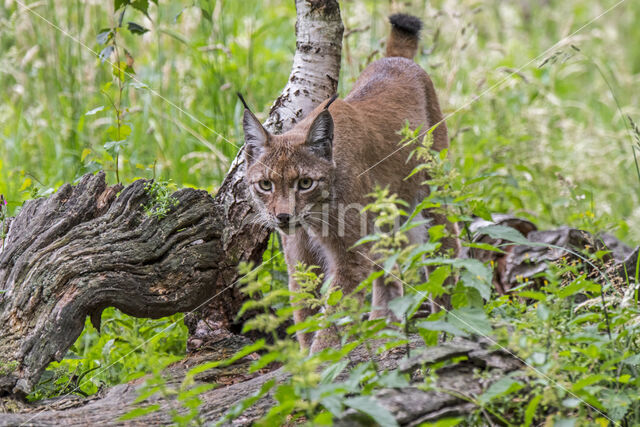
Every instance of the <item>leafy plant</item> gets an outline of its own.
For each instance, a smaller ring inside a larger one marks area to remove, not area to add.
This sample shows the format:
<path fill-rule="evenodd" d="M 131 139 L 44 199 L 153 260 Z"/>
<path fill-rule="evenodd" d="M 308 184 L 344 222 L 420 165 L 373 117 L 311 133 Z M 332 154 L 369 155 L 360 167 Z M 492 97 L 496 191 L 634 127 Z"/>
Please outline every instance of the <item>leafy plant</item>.
<path fill-rule="evenodd" d="M 173 207 L 177 206 L 180 201 L 171 195 L 175 189 L 175 185 L 168 181 L 153 181 L 146 183 L 144 188 L 150 199 L 143 207 L 144 210 L 147 216 L 159 219 L 163 219 Z"/>

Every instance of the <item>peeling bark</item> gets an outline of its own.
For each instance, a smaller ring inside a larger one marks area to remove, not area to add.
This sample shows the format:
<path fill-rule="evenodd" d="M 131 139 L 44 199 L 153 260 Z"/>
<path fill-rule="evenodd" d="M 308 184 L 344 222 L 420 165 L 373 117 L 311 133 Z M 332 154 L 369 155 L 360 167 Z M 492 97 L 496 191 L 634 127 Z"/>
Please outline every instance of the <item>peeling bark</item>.
<path fill-rule="evenodd" d="M 337 1 L 318 0 L 296 0 L 297 21 L 296 26 L 296 49 L 291 72 L 289 79 L 281 94 L 271 107 L 270 116 L 264 126 L 275 133 L 280 133 L 288 129 L 310 112 L 321 102 L 337 92 L 341 55 L 343 25 L 340 16 L 339 5 Z"/>

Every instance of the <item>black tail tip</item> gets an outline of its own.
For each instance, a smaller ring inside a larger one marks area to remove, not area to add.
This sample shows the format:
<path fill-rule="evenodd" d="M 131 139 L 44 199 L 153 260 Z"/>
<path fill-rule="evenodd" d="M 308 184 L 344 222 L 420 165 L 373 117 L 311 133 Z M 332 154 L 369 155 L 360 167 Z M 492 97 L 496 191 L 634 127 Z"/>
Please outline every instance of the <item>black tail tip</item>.
<path fill-rule="evenodd" d="M 423 26 L 422 21 L 418 18 L 414 16 L 406 14 L 401 14 L 400 13 L 389 16 L 389 21 L 394 28 L 414 36 L 418 35 Z"/>

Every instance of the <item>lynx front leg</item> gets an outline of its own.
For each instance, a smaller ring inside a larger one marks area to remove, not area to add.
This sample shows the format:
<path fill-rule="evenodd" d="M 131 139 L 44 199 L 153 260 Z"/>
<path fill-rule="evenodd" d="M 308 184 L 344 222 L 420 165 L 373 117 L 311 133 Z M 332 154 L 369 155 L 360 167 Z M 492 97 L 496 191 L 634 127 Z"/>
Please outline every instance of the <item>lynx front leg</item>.
<path fill-rule="evenodd" d="M 371 270 L 370 262 L 353 252 L 349 252 L 342 257 L 336 257 L 342 261 L 338 264 L 332 264 L 329 270 L 329 274 L 332 279 L 331 290 L 341 289 L 345 297 L 350 296 L 356 298 L 360 303 L 364 302 L 365 296 L 364 291 L 353 294 L 360 282 L 366 278 Z M 339 347 L 340 343 L 340 337 L 338 329 L 334 324 L 330 327 L 316 332 L 311 347 L 311 353 L 315 353 L 329 347 Z M 334 308 L 324 306 L 323 310 L 327 313 Z"/>
<path fill-rule="evenodd" d="M 291 292 L 298 292 L 302 289 L 294 278 L 296 267 L 299 262 L 308 266 L 313 265 L 323 268 L 325 260 L 315 254 L 310 248 L 309 238 L 304 230 L 300 230 L 295 236 L 289 236 L 281 234 L 288 273 L 288 287 Z M 311 309 L 306 307 L 302 307 L 294 311 L 293 317 L 296 324 L 302 322 L 308 317 L 317 313 L 317 310 Z M 313 333 L 296 332 L 297 338 L 302 349 L 306 349 L 310 347 L 313 339 Z"/>

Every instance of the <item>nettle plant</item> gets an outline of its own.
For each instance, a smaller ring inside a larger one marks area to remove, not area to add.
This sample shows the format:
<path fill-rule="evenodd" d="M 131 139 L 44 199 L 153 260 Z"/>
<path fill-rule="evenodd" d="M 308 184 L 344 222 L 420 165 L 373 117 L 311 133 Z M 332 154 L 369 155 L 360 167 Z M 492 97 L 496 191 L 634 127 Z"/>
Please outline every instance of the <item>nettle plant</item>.
<path fill-rule="evenodd" d="M 97 35 L 96 40 L 101 49 L 98 56 L 102 64 L 107 63 L 111 68 L 112 79 L 104 84 L 100 91 L 108 103 L 89 110 L 85 115 L 92 116 L 103 111 L 111 112 L 114 122 L 107 128 L 106 133 L 107 140 L 103 146 L 104 152 L 94 154 L 90 148 L 85 148 L 80 156 L 83 163 L 89 156 L 87 167 L 89 171 L 101 169 L 105 163 L 112 162 L 115 175 L 116 182 L 120 182 L 120 155 L 127 143 L 132 130 L 131 126 L 127 121 L 127 115 L 131 112 L 131 108 L 128 104 L 128 93 L 129 88 L 144 89 L 148 88 L 135 77 L 134 58 L 124 45 L 121 32 L 125 30 L 134 35 L 142 35 L 150 30 L 137 23 L 131 21 L 125 22 L 125 15 L 127 11 L 136 12 L 148 16 L 149 0 L 114 0 L 113 24 L 109 27 L 101 29 Z M 158 2 L 151 0 L 154 4 Z"/>
<path fill-rule="evenodd" d="M 603 249 L 586 253 L 568 251 L 566 261 L 550 265 L 547 271 L 513 289 L 509 295 L 497 296 L 491 291 L 492 269 L 476 259 L 455 259 L 439 253 L 440 240 L 447 234 L 443 227 L 430 227 L 429 242 L 407 247 L 406 231 L 420 223 L 415 220 L 423 209 L 433 209 L 464 226 L 460 240 L 472 250 L 503 252 L 502 248 L 483 243 L 475 243 L 467 225 L 476 215 L 490 220 L 490 213 L 475 186 L 489 176 L 464 179 L 449 165 L 446 152 L 431 151 L 430 131 L 423 137 L 418 130 L 412 131 L 405 127 L 403 144 L 417 144 L 411 154 L 420 157 L 432 178 L 424 184 L 431 186 L 431 193 L 412 213 L 405 212 L 406 204 L 383 189 L 377 189 L 367 209 L 377 213 L 377 230 L 388 229 L 400 219 L 401 226 L 390 232 L 378 232 L 362 239 L 360 243 L 371 242 L 382 268 L 362 283 L 361 288 L 370 288 L 372 280 L 380 274 L 405 283 L 405 295 L 393 301 L 390 306 L 401 322 L 388 325 L 384 319 L 369 321 L 364 315 L 370 307 L 354 307 L 352 299 L 330 288 L 324 278 L 316 276 L 314 267 L 299 266 L 297 274 L 303 289 L 298 293 L 290 293 L 283 282 L 274 281 L 272 272 L 251 270 L 245 265 L 244 292 L 254 297 L 245 306 L 262 312 L 244 326 L 246 331 L 256 329 L 273 334 L 273 344 L 259 343 L 261 356 L 252 369 L 258 369 L 279 362 L 290 375 L 283 383 L 268 382 L 257 395 L 233 407 L 222 422 L 235 418 L 271 390 L 276 403 L 260 422 L 266 424 L 301 418 L 320 424 L 340 416 L 346 408 L 356 409 L 384 425 L 395 425 L 392 416 L 371 396 L 377 388 L 407 386 L 408 378 L 396 371 L 380 372 L 374 360 L 375 355 L 409 343 L 411 333 L 418 333 L 426 346 L 433 346 L 447 337 L 487 336 L 526 363 L 524 368 L 500 379 L 479 396 L 459 396 L 476 404 L 478 409 L 466 418 L 449 419 L 446 425 L 462 423 L 486 423 L 487 413 L 495 421 L 508 425 L 531 425 L 549 420 L 570 425 L 578 418 L 604 425 L 615 423 L 635 426 L 640 420 L 639 342 L 636 331 L 640 324 L 638 301 L 639 262 L 635 271 L 615 280 L 607 275 L 611 254 Z M 301 353 L 293 335 L 298 330 L 311 331 L 334 326 L 342 333 L 342 347 L 311 355 Z M 332 308 L 287 329 L 285 338 L 277 338 L 275 330 L 290 319 L 293 309 L 300 306 L 318 307 L 324 304 Z M 500 226 L 488 226 L 476 231 L 515 244 L 535 245 L 515 230 Z M 451 309 L 432 313 L 425 319 L 415 318 L 423 303 L 444 295 L 449 295 Z M 371 355 L 366 362 L 350 363 L 350 354 L 363 347 Z M 426 373 L 422 388 L 431 390 L 434 386 L 434 370 Z M 429 266 L 431 273 L 426 281 L 421 271 Z"/>
<path fill-rule="evenodd" d="M 551 414 L 557 422 L 570 422 L 576 419 L 592 421 L 600 425 L 638 425 L 640 421 L 640 379 L 638 372 L 640 361 L 640 340 L 637 333 L 640 326 L 640 310 L 638 306 L 638 269 L 625 277 L 616 279 L 607 276 L 604 266 L 607 253 L 600 251 L 550 265 L 548 270 L 514 290 L 513 297 L 502 297 L 486 305 L 497 328 L 495 334 L 502 345 L 511 349 L 527 363 L 526 380 L 512 378 L 503 382 L 503 390 L 485 403 L 528 425 Z"/>

